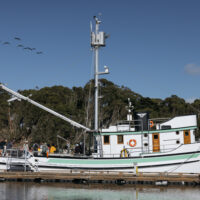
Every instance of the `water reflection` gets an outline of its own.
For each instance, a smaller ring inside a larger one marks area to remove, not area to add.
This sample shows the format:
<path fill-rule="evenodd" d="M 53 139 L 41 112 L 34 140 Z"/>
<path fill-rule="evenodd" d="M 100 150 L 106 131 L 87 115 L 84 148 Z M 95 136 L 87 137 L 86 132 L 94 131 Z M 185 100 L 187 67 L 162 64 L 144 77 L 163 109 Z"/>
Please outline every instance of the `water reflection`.
<path fill-rule="evenodd" d="M 27 183 L 11 182 L 6 183 L 0 183 L 0 200 L 13 200 L 11 199 L 19 200 L 60 200 L 64 199 L 69 200 L 156 200 L 170 200 L 174 199 L 179 200 L 188 200 L 190 199 L 195 200 L 199 199 L 200 192 L 199 188 L 183 187 L 176 188 L 172 187 L 143 187 L 139 186 L 135 187 L 130 185 L 121 186 L 113 185 L 102 185 L 98 184 L 90 185 L 85 185 L 69 184 L 65 183 L 61 184 L 57 183 L 56 184 L 48 183 L 33 183 L 25 182 Z"/>

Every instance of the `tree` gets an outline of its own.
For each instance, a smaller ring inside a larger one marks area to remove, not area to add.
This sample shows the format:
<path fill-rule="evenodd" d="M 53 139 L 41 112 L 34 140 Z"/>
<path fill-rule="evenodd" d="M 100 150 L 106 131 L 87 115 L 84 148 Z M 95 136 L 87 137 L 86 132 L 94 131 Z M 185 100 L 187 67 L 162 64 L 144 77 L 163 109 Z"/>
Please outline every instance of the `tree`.
<path fill-rule="evenodd" d="M 33 143 L 38 142 L 56 143 L 57 135 L 59 135 L 71 141 L 71 143 L 76 143 L 82 140 L 83 131 L 72 126 L 68 123 L 25 101 L 13 101 L 9 108 L 7 101 L 10 97 L 6 92 L 0 90 L 0 137 L 18 141 L 18 142 L 25 138 Z M 200 99 L 195 100 L 192 104 L 185 102 L 185 100 L 174 95 L 163 100 L 144 97 L 136 93 L 124 86 L 120 86 L 116 85 L 112 82 L 102 78 L 100 81 L 99 93 L 100 97 L 99 102 L 99 127 L 102 128 L 117 123 L 117 121 L 126 119 L 128 100 L 129 97 L 134 107 L 134 112 L 149 112 L 151 118 L 168 117 L 172 117 L 180 115 L 195 114 L 200 115 Z M 33 95 L 30 97 L 37 102 L 66 116 L 92 129 L 94 128 L 94 81 L 90 80 L 84 87 L 77 87 L 69 88 L 61 86 L 45 87 L 38 90 L 30 90 L 18 91 L 25 96 Z M 198 118 L 198 127 L 200 123 L 200 118 Z"/>

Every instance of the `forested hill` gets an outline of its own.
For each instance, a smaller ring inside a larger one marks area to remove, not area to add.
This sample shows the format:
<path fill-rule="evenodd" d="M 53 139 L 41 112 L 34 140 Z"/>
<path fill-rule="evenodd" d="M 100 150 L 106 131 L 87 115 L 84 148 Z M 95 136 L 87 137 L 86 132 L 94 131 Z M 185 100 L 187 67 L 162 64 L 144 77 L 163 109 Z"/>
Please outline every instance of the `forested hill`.
<path fill-rule="evenodd" d="M 57 134 L 69 140 L 73 143 L 79 142 L 82 138 L 82 131 L 72 126 L 66 122 L 24 101 L 18 101 L 12 102 L 9 107 L 7 101 L 11 96 L 6 92 L 0 89 L 0 139 L 6 139 L 18 142 L 23 139 L 28 139 L 30 143 L 39 142 L 56 143 L 56 136 Z M 195 114 L 199 115 L 200 109 L 200 99 L 195 100 L 192 104 L 185 102 L 185 100 L 174 95 L 163 100 L 161 99 L 146 98 L 132 91 L 128 88 L 123 86 L 118 86 L 111 82 L 105 79 L 100 79 L 100 112 L 99 116 L 100 120 L 100 127 L 104 127 L 115 123 L 119 120 L 126 119 L 126 113 L 127 100 L 129 97 L 134 106 L 134 111 L 148 111 L 150 114 L 150 118 L 167 117 L 171 117 L 181 115 Z M 84 88 L 80 87 L 74 87 L 71 89 L 66 87 L 60 86 L 46 87 L 41 89 L 17 91 L 26 96 L 32 95 L 30 98 L 44 105 L 90 128 L 93 128 L 93 103 L 94 96 L 93 81 L 87 83 Z M 199 117 L 198 119 L 198 124 L 200 124 Z M 198 131 L 197 135 L 200 135 Z"/>

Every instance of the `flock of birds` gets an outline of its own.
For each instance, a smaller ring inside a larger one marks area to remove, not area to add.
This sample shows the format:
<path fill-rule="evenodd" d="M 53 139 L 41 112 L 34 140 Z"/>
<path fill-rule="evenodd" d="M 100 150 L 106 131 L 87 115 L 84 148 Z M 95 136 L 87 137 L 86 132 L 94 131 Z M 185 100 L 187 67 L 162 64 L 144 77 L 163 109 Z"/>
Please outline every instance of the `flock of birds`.
<path fill-rule="evenodd" d="M 35 54 L 43 54 L 43 52 L 41 51 L 36 51 L 36 48 L 33 48 L 25 46 L 22 44 L 18 44 L 17 47 L 20 48 L 25 49 L 23 50 L 34 51 L 37 53 Z M 1 44 L 2 42 L 2 45 L 10 45 L 11 43 L 7 41 L 4 42 L 0 41 Z M 22 41 L 21 38 L 17 37 L 14 37 L 14 41 L 15 40 L 19 42 Z"/>

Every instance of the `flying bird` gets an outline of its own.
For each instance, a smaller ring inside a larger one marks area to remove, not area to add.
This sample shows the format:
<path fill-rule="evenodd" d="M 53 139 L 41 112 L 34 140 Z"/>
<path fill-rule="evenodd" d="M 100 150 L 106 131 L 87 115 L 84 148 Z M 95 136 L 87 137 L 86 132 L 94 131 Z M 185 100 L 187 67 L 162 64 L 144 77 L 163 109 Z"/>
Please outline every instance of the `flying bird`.
<path fill-rule="evenodd" d="M 23 48 L 26 50 L 32 50 L 30 49 L 32 48 L 28 47 Z"/>
<path fill-rule="evenodd" d="M 18 45 L 16 46 L 18 47 L 25 47 L 21 44 L 20 44 Z"/>
<path fill-rule="evenodd" d="M 33 50 L 29 47 L 24 47 L 24 49 L 31 50 Z"/>
<path fill-rule="evenodd" d="M 5 42 L 2 44 L 6 45 L 10 44 L 10 42 Z"/>
<path fill-rule="evenodd" d="M 36 54 L 43 54 L 43 52 L 39 51 L 41 52 L 36 52 Z"/>
<path fill-rule="evenodd" d="M 22 39 L 18 37 L 14 37 L 15 40 L 20 40 Z"/>

